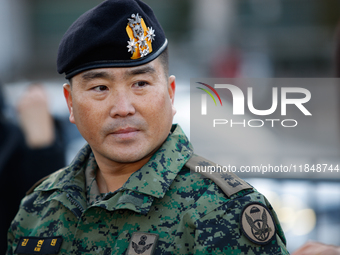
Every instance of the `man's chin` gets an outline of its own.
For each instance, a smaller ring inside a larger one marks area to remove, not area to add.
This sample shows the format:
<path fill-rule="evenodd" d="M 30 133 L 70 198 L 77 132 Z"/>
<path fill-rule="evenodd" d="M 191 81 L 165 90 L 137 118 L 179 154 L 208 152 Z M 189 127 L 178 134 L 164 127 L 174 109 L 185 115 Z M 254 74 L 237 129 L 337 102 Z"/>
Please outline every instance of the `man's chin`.
<path fill-rule="evenodd" d="M 114 155 L 110 155 L 108 158 L 112 161 L 118 163 L 125 164 L 136 163 L 140 161 L 144 161 L 147 157 L 148 159 L 152 156 L 153 152 L 150 156 L 150 153 L 145 154 L 137 153 L 125 153 L 127 154 Z"/>

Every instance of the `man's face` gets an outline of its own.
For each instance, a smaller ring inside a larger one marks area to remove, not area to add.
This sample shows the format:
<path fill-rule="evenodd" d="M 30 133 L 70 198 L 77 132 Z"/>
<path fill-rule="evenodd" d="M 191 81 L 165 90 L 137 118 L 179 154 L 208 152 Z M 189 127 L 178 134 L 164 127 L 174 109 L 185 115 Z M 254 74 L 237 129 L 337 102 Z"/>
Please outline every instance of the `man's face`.
<path fill-rule="evenodd" d="M 153 154 L 161 145 L 169 134 L 175 112 L 174 106 L 175 76 L 168 77 L 165 76 L 163 67 L 158 59 L 141 66 L 125 68 L 108 68 L 94 69 L 78 74 L 72 78 L 72 86 L 64 84 L 64 93 L 70 112 L 70 122 L 76 124 L 81 134 L 90 145 L 97 160 L 101 160 L 109 164 L 110 162 L 125 163 L 136 162 Z"/>

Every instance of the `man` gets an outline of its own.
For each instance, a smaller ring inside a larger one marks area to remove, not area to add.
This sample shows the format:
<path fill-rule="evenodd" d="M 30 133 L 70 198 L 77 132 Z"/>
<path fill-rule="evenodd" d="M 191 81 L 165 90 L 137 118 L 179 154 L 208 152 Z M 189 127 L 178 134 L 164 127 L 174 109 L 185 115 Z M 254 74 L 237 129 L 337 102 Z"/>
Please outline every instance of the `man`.
<path fill-rule="evenodd" d="M 168 77 L 167 42 L 163 31 L 150 8 L 139 0 L 108 0 L 81 16 L 67 31 L 60 44 L 58 58 L 58 71 L 65 74 L 70 83 L 64 85 L 64 93 L 70 112 L 70 122 L 75 123 L 88 144 L 79 153 L 70 166 L 55 173 L 32 188 L 23 200 L 19 211 L 9 231 L 9 254 L 21 253 L 32 254 L 287 254 L 284 235 L 270 204 L 263 196 L 242 180 L 231 174 L 209 178 L 190 172 L 197 164 L 214 164 L 193 154 L 193 148 L 179 126 L 172 124 L 174 113 L 175 76 Z"/>

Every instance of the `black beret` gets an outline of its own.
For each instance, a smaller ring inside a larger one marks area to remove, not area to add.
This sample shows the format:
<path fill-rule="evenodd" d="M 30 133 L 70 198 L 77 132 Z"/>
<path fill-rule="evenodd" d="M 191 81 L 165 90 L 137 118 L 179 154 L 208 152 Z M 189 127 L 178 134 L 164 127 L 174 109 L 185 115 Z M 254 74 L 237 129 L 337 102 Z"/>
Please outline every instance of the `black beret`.
<path fill-rule="evenodd" d="M 150 7 L 144 3 L 138 0 L 107 0 L 96 7 L 88 11 L 82 15 L 72 24 L 63 37 L 59 46 L 57 64 L 59 74 L 65 73 L 67 79 L 71 78 L 75 75 L 86 70 L 97 68 L 112 67 L 128 67 L 141 65 L 150 62 L 159 56 L 167 46 L 167 41 L 163 30 Z"/>

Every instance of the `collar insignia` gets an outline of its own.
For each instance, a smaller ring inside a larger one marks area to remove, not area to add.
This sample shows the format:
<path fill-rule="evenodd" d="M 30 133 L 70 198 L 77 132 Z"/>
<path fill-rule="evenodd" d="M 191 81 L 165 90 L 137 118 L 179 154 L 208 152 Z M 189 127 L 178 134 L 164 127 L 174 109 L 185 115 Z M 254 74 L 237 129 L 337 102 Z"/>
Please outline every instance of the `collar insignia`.
<path fill-rule="evenodd" d="M 158 239 L 158 234 L 154 234 L 141 232 L 134 232 L 132 236 L 126 255 L 135 255 L 139 254 L 146 255 L 152 255 L 154 252 Z"/>
<path fill-rule="evenodd" d="M 275 235 L 276 233 L 275 223 L 272 216 L 270 212 L 265 205 L 257 202 L 253 202 L 246 205 L 243 210 L 241 216 L 241 225 L 243 233 L 248 239 L 254 243 L 261 245 L 264 245 L 269 243 Z"/>
<path fill-rule="evenodd" d="M 132 14 L 130 19 L 128 17 L 128 24 L 126 28 L 126 31 L 130 39 L 127 46 L 128 50 L 132 55 L 131 59 L 137 59 L 145 56 L 152 52 L 152 46 L 151 44 L 154 39 L 155 35 L 155 30 L 151 27 L 147 28 L 145 23 L 142 17 L 138 14 Z"/>

